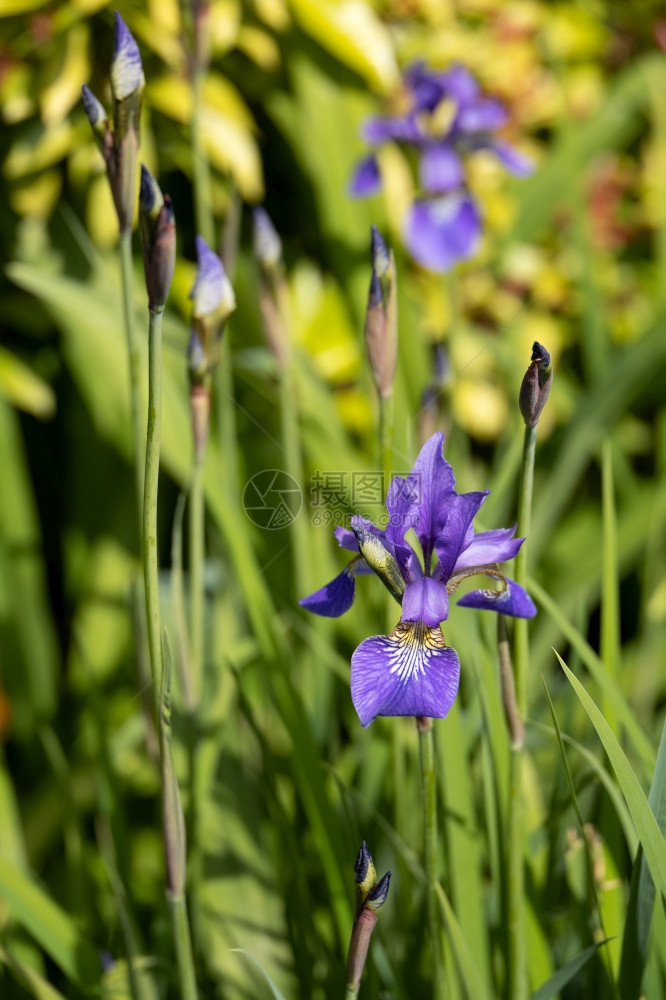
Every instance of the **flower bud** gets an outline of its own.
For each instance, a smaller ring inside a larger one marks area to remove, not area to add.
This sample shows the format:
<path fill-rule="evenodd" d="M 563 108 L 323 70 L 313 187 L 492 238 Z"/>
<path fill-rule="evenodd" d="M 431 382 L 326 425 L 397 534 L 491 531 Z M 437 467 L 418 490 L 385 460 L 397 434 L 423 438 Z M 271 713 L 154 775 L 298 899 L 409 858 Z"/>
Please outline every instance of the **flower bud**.
<path fill-rule="evenodd" d="M 371 254 L 372 272 L 367 305 L 364 333 L 369 361 L 378 393 L 383 400 L 392 396 L 397 359 L 397 301 L 396 274 L 393 253 L 389 251 L 378 229 L 373 225 L 371 229 Z"/>
<path fill-rule="evenodd" d="M 263 208 L 257 206 L 253 213 L 253 246 L 255 255 L 261 267 L 261 280 L 259 302 L 263 328 L 268 345 L 280 368 L 284 369 L 288 363 L 289 347 L 287 327 L 288 303 L 282 251 L 282 242 L 269 216 Z"/>
<path fill-rule="evenodd" d="M 139 207 L 139 219 L 142 241 L 144 271 L 150 311 L 154 312 L 163 310 L 170 288 L 175 265 L 176 243 L 175 228 L 171 200 L 168 196 L 164 197 L 159 186 L 146 167 L 142 165 Z"/>
<path fill-rule="evenodd" d="M 99 148 L 103 151 L 105 144 L 105 137 L 110 128 L 110 123 L 105 110 L 101 103 L 88 86 L 84 84 L 81 91 L 84 110 L 91 126 L 95 140 Z"/>
<path fill-rule="evenodd" d="M 355 534 L 359 547 L 360 552 L 370 567 L 378 576 L 398 603 L 401 603 L 406 585 L 397 562 L 383 544 L 381 540 L 364 525 L 361 518 L 353 517 L 351 521 L 351 529 Z"/>
<path fill-rule="evenodd" d="M 140 117 L 143 91 L 145 82 L 138 45 L 120 15 L 116 12 L 115 21 L 114 54 L 111 69 L 111 88 L 113 97 L 114 155 L 111 159 L 107 158 L 107 170 L 121 233 L 127 233 L 131 231 L 136 201 L 136 178 L 140 129 Z"/>
<path fill-rule="evenodd" d="M 220 259 L 208 246 L 202 236 L 197 236 L 196 241 L 198 263 L 195 281 L 189 296 L 193 301 L 193 326 L 205 359 L 207 373 L 211 372 L 216 366 L 219 360 L 219 343 L 223 329 L 223 324 L 234 309 L 236 304 L 233 290 Z"/>
<path fill-rule="evenodd" d="M 372 857 L 365 841 L 363 841 L 354 867 L 355 879 L 357 886 L 357 895 L 359 903 L 363 903 L 371 889 L 375 886 L 377 879 L 376 872 Z"/>
<path fill-rule="evenodd" d="M 139 47 L 120 14 L 116 10 L 115 15 L 114 52 L 111 68 L 111 89 L 115 101 L 124 101 L 144 88 L 145 81 Z"/>
<path fill-rule="evenodd" d="M 268 274 L 274 273 L 281 267 L 283 255 L 281 240 L 267 212 L 260 206 L 253 210 L 253 247 L 254 253 L 263 270 Z"/>
<path fill-rule="evenodd" d="M 379 880 L 375 886 L 369 893 L 364 905 L 375 911 L 381 908 L 385 902 L 388 895 L 391 876 L 391 872 L 387 871 L 383 877 Z"/>
<path fill-rule="evenodd" d="M 525 423 L 528 427 L 536 427 L 541 413 L 547 401 L 551 386 L 553 374 L 550 355 L 546 349 L 537 342 L 534 341 L 531 358 L 532 362 L 526 372 L 522 382 L 519 397 L 519 407 Z"/>

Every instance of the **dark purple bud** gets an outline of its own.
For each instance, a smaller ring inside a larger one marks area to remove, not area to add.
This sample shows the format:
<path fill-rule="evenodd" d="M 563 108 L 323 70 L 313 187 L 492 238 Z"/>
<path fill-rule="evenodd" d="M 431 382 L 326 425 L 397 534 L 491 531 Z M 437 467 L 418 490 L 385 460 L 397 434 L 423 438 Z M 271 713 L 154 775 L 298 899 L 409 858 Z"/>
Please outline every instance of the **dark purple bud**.
<path fill-rule="evenodd" d="M 139 218 L 142 241 L 144 271 L 150 311 L 157 312 L 163 310 L 170 288 L 175 265 L 176 237 L 171 198 L 163 196 L 159 186 L 146 167 L 142 164 L 139 204 Z"/>
<path fill-rule="evenodd" d="M 385 903 L 389 891 L 391 872 L 387 871 L 368 895 L 364 906 L 371 908 L 375 912 Z"/>
<path fill-rule="evenodd" d="M 373 869 L 373 886 L 375 880 L 373 859 L 365 841 L 363 841 L 356 860 L 354 868 L 355 880 L 357 884 L 361 885 L 365 883 L 370 869 Z"/>
<path fill-rule="evenodd" d="M 532 352 L 532 362 L 526 372 L 522 382 L 519 397 L 519 407 L 525 423 L 529 427 L 536 427 L 541 413 L 547 401 L 551 386 L 553 375 L 550 356 L 547 350 L 537 342 L 534 342 Z"/>

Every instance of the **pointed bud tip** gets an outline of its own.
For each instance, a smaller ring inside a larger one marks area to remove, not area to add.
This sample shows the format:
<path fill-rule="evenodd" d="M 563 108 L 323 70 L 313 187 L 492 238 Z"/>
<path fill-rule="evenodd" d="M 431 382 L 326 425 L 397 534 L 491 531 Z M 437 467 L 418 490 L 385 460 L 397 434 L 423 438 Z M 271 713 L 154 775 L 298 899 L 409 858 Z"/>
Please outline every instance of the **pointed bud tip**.
<path fill-rule="evenodd" d="M 369 866 L 372 864 L 372 857 L 365 841 L 363 841 L 354 866 L 355 880 L 358 884 L 363 883 L 367 875 Z"/>
<path fill-rule="evenodd" d="M 82 101 L 86 115 L 90 123 L 93 128 L 107 117 L 104 107 L 88 86 L 84 84 L 81 89 Z"/>
<path fill-rule="evenodd" d="M 532 348 L 531 360 L 536 361 L 539 366 L 543 368 L 549 367 L 551 362 L 551 358 L 549 353 L 544 346 L 535 341 Z"/>
<path fill-rule="evenodd" d="M 253 245 L 255 256 L 263 268 L 270 269 L 277 267 L 282 260 L 282 243 L 279 235 L 269 215 L 262 206 L 258 206 L 253 209 Z"/>
<path fill-rule="evenodd" d="M 373 270 L 380 278 L 386 274 L 390 265 L 390 257 L 388 249 L 384 240 L 378 228 L 373 224 L 371 227 L 371 262 Z"/>
<path fill-rule="evenodd" d="M 113 95 L 116 100 L 123 100 L 143 87 L 145 81 L 139 48 L 134 38 L 120 14 L 115 10 L 114 47 L 114 53 L 111 68 L 111 86 Z"/>
<path fill-rule="evenodd" d="M 365 906 L 377 911 L 385 902 L 387 898 L 390 886 L 391 872 L 387 871 L 383 877 L 379 880 L 375 886 L 369 893 L 366 900 Z"/>

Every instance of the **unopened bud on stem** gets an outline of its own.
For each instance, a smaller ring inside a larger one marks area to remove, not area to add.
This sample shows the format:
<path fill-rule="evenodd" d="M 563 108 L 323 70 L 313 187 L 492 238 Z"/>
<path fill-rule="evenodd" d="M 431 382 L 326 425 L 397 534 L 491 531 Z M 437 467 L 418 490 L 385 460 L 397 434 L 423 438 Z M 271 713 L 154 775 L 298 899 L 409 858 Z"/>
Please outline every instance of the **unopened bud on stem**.
<path fill-rule="evenodd" d="M 379 230 L 373 225 L 371 229 L 371 261 L 372 271 L 368 299 L 364 332 L 368 357 L 378 393 L 383 400 L 392 396 L 397 359 L 397 301 L 396 272 L 393 252 L 388 250 Z"/>
<path fill-rule="evenodd" d="M 531 358 L 532 362 L 526 372 L 522 382 L 519 397 L 519 407 L 525 423 L 529 427 L 536 427 L 541 413 L 547 401 L 551 386 L 553 374 L 550 355 L 546 349 L 537 342 L 534 341 Z"/>
<path fill-rule="evenodd" d="M 139 208 L 139 218 L 142 241 L 144 271 L 150 312 L 161 311 L 164 307 L 170 288 L 175 265 L 176 239 L 172 205 L 169 196 L 164 197 L 159 186 L 146 167 L 142 165 Z"/>

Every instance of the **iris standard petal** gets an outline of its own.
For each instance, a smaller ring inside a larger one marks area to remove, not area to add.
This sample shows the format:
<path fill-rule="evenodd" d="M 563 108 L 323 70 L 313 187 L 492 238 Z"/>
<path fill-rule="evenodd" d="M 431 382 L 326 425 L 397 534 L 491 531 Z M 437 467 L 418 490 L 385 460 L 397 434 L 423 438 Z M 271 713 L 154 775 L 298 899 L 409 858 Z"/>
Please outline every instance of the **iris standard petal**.
<path fill-rule="evenodd" d="M 442 512 L 447 496 L 455 497 L 455 477 L 452 468 L 443 455 L 444 434 L 437 432 L 424 444 L 408 477 L 404 479 L 397 477 L 393 480 L 387 496 L 387 506 L 390 516 L 387 536 L 393 539 L 402 524 L 402 539 L 409 528 L 414 529 L 423 550 L 426 574 L 429 570 L 429 562 L 440 523 L 443 518 Z"/>
<path fill-rule="evenodd" d="M 326 617 L 339 617 L 352 607 L 355 595 L 355 569 L 351 563 L 333 580 L 317 591 L 307 597 L 300 600 L 299 604 L 311 612 Z"/>
<path fill-rule="evenodd" d="M 354 197 L 365 197 L 370 196 L 378 192 L 381 188 L 381 177 L 378 163 L 376 155 L 372 154 L 360 161 L 356 167 L 349 184 L 349 193 Z"/>
<path fill-rule="evenodd" d="M 402 620 L 406 622 L 420 622 L 433 629 L 448 617 L 449 607 L 449 600 L 445 584 L 429 577 L 423 577 L 408 584 L 402 599 Z"/>
<path fill-rule="evenodd" d="M 534 169 L 534 164 L 531 159 L 512 147 L 511 145 L 503 141 L 496 140 L 492 142 L 490 147 L 503 165 L 512 175 L 519 177 L 526 177 L 533 173 Z"/>
<path fill-rule="evenodd" d="M 476 534 L 463 547 L 455 564 L 452 575 L 470 568 L 504 562 L 514 558 L 524 542 L 524 538 L 513 538 L 517 525 L 507 529 L 497 529 Z"/>
<path fill-rule="evenodd" d="M 425 111 L 432 112 L 440 102 L 445 93 L 443 74 L 430 71 L 422 60 L 410 65 L 405 72 L 404 80 L 412 99 L 412 108 L 416 111 Z"/>
<path fill-rule="evenodd" d="M 440 499 L 435 505 L 436 509 L 434 520 L 434 547 L 439 560 L 438 578 L 445 582 L 450 578 L 465 540 L 468 528 L 490 491 L 482 491 L 463 494 L 451 494 Z"/>
<path fill-rule="evenodd" d="M 414 115 L 409 114 L 399 117 L 386 117 L 374 116 L 366 120 L 362 129 L 363 138 L 370 143 L 376 145 L 391 141 L 411 143 L 419 143 L 423 138 L 423 133 Z"/>
<path fill-rule="evenodd" d="M 461 187 L 464 182 L 464 170 L 460 158 L 451 146 L 443 142 L 426 146 L 421 155 L 419 163 L 419 174 L 421 186 L 427 193 L 440 194 Z"/>
<path fill-rule="evenodd" d="M 366 728 L 378 715 L 391 716 L 421 716 L 439 718 L 446 716 L 454 701 L 458 690 L 460 667 L 457 652 L 446 644 L 440 628 L 429 628 L 420 622 L 400 622 L 390 636 L 374 636 L 361 643 L 352 656 L 351 665 L 351 689 L 352 699 L 362 725 Z"/>
<path fill-rule="evenodd" d="M 475 608 L 495 611 L 508 616 L 523 618 L 533 618 L 537 612 L 536 606 L 525 590 L 513 580 L 505 578 L 506 588 L 502 590 L 481 590 L 473 591 L 465 595 L 457 602 L 458 606 Z"/>
<path fill-rule="evenodd" d="M 470 71 L 463 65 L 457 64 L 441 75 L 441 81 L 446 95 L 456 101 L 462 107 L 471 104 L 478 96 L 480 92 L 479 84 Z"/>
<path fill-rule="evenodd" d="M 474 252 L 481 233 L 481 220 L 475 203 L 467 193 L 452 193 L 431 199 L 415 201 L 407 214 L 404 237 L 407 248 L 417 262 L 435 272 L 448 272 L 457 261 L 469 258 Z"/>
<path fill-rule="evenodd" d="M 454 122 L 454 127 L 464 133 L 491 132 L 504 125 L 508 119 L 508 113 L 501 103 L 493 98 L 480 98 L 469 105 L 461 108 Z"/>

